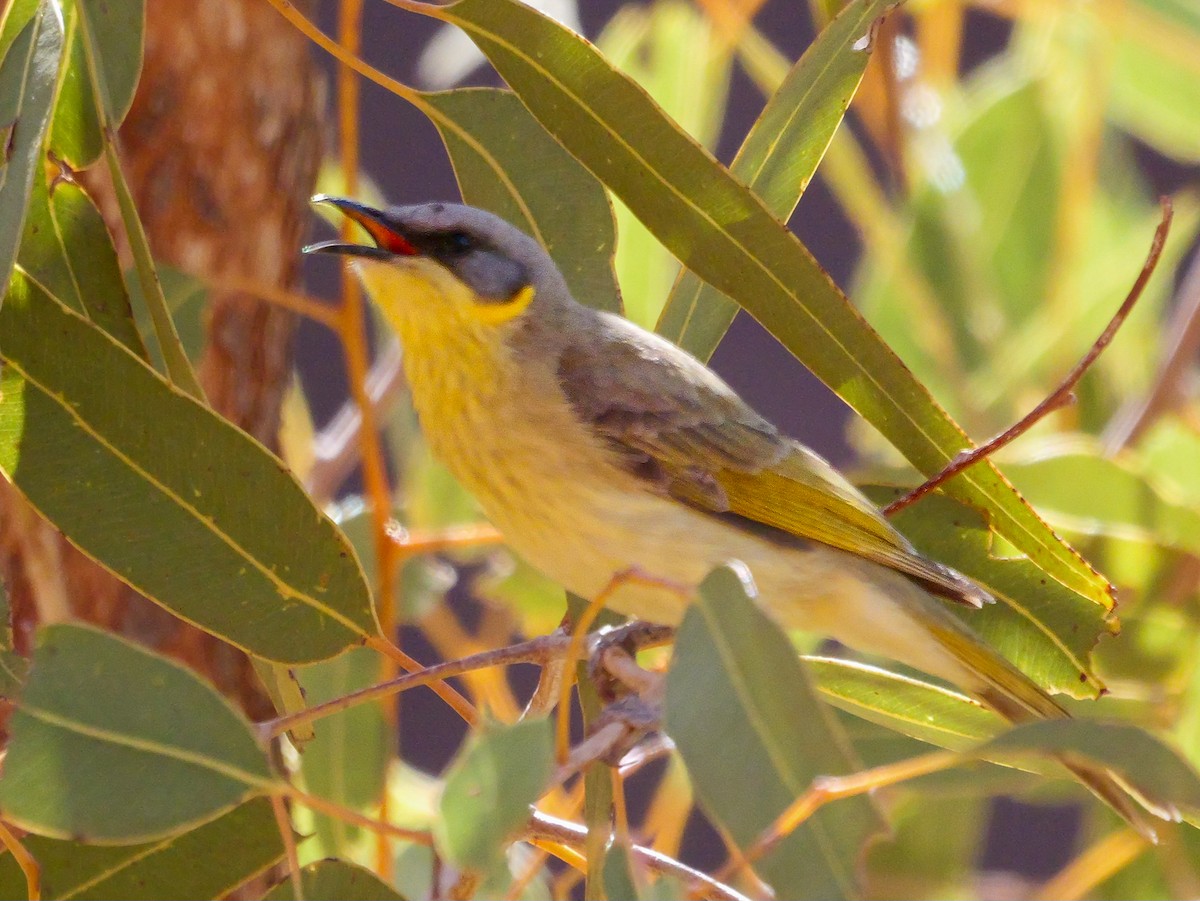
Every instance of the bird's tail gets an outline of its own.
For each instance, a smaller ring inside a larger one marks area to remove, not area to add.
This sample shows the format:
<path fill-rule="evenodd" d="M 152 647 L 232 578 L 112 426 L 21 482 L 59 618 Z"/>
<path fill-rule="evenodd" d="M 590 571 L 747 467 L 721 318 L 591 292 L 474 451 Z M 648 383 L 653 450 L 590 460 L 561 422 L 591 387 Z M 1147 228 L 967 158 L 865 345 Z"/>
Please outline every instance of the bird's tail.
<path fill-rule="evenodd" d="M 1007 720 L 1015 724 L 1036 720 L 1069 718 L 1070 714 L 1036 683 L 980 640 L 947 611 L 939 610 L 940 615 L 922 616 L 923 623 L 943 646 L 974 679 L 973 685 L 965 685 L 978 700 Z M 1080 757 L 1064 754 L 1056 757 L 1079 781 L 1113 809 L 1141 835 L 1152 842 L 1158 841 L 1153 817 L 1173 821 L 1181 819 L 1178 810 L 1168 803 L 1162 803 L 1146 797 L 1109 769 Z"/>

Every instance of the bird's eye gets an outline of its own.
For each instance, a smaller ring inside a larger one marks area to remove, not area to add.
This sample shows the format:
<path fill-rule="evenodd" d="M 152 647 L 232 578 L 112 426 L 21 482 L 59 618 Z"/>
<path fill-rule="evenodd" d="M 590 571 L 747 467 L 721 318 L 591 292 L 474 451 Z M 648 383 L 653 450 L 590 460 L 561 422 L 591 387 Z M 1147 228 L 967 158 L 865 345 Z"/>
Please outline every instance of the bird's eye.
<path fill-rule="evenodd" d="M 474 241 L 471 236 L 464 232 L 460 231 L 454 231 L 446 236 L 446 241 L 447 249 L 452 253 L 458 255 L 464 254 L 470 251 L 474 248 Z"/>

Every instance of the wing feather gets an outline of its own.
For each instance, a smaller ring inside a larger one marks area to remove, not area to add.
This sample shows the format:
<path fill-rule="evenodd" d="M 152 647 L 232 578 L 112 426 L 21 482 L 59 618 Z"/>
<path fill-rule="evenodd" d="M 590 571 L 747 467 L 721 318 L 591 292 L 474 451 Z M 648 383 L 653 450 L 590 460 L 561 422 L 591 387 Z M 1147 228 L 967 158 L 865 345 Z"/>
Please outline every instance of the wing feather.
<path fill-rule="evenodd" d="M 749 407 L 717 376 L 681 349 L 618 318 L 598 313 L 600 327 L 591 333 L 589 344 L 565 347 L 558 366 L 559 382 L 575 413 L 609 444 L 628 468 L 668 495 L 770 537 L 770 530 L 844 550 L 908 575 L 936 594 L 976 607 L 992 599 L 988 593 L 956 571 L 921 556 L 864 495 L 823 459 L 799 443 L 785 437 Z"/>

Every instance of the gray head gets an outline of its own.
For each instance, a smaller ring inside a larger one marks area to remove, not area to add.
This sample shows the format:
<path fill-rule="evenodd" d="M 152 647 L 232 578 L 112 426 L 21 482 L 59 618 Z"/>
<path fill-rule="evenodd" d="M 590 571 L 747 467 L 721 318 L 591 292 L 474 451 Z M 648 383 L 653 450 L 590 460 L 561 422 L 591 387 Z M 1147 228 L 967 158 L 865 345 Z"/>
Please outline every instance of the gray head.
<path fill-rule="evenodd" d="M 431 261 L 471 289 L 478 303 L 502 307 L 517 300 L 528 287 L 533 289 L 532 295 L 544 301 L 569 295 L 564 280 L 548 254 L 534 239 L 491 212 L 464 205 L 439 202 L 377 210 L 350 200 L 320 196 L 313 201 L 331 203 L 366 230 L 375 242 L 374 247 L 326 241 L 304 249 L 308 251 L 331 252 L 404 265 L 422 259 Z"/>

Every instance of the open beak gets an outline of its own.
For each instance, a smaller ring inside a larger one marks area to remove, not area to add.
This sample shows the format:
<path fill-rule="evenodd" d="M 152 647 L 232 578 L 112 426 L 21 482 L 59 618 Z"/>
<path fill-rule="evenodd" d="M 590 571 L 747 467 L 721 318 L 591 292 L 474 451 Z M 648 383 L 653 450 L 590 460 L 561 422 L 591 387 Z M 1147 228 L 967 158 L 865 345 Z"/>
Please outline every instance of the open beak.
<path fill-rule="evenodd" d="M 335 241 L 322 241 L 304 247 L 302 253 L 329 253 L 385 260 L 398 256 L 414 256 L 418 254 L 418 250 L 401 231 L 398 225 L 384 212 L 353 200 L 325 195 L 317 195 L 310 199 L 314 203 L 324 203 L 332 205 L 365 230 L 374 242 L 374 246 Z"/>

